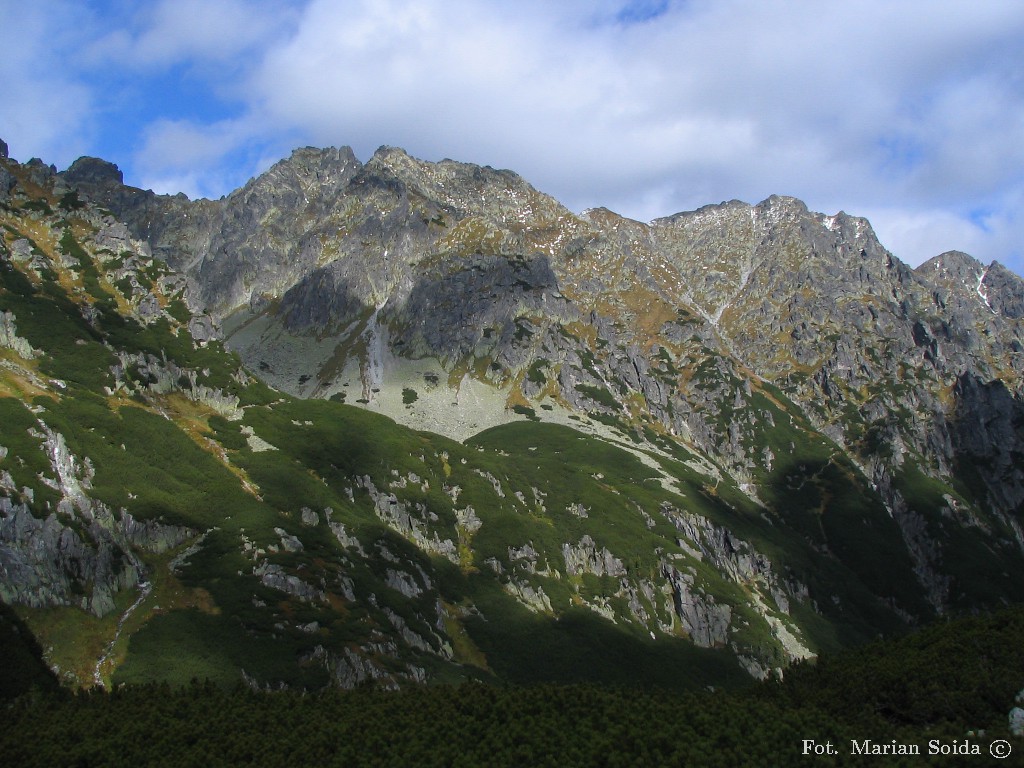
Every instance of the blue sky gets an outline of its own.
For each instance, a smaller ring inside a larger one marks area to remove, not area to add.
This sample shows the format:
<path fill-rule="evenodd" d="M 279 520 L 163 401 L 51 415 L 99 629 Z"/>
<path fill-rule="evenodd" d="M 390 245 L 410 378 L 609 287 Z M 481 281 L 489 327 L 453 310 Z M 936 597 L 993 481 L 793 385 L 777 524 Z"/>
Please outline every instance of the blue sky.
<path fill-rule="evenodd" d="M 63 169 L 80 155 L 97 155 L 118 163 L 129 183 L 163 192 L 215 197 L 226 194 L 300 145 L 349 146 L 365 161 L 379 145 L 397 145 L 426 160 L 454 159 L 512 169 L 574 210 L 602 205 L 642 221 L 728 199 L 756 202 L 774 193 L 800 197 L 814 210 L 868 216 L 885 246 L 911 265 L 953 248 L 1024 271 L 1024 4 L 1017 0 L 633 0 L 35 0 L 0 0 L 0 134 L 17 160 L 37 156 Z"/>

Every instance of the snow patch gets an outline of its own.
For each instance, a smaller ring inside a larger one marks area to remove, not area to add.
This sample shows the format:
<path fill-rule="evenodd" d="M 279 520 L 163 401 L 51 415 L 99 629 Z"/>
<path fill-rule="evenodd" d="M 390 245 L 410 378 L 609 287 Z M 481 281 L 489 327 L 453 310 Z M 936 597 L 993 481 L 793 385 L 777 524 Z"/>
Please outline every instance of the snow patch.
<path fill-rule="evenodd" d="M 984 268 L 979 276 L 976 288 L 976 293 L 982 300 L 986 306 L 991 312 L 996 313 L 990 302 L 984 287 L 984 281 L 988 271 L 988 268 Z"/>

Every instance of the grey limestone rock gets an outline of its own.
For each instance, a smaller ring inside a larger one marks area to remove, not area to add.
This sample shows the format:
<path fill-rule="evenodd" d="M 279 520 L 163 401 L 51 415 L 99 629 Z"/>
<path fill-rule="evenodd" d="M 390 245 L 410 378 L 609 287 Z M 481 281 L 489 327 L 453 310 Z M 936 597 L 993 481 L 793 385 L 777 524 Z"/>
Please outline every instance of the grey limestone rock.
<path fill-rule="evenodd" d="M 143 550 L 159 554 L 178 546 L 188 540 L 197 536 L 198 532 L 186 526 L 172 525 L 154 520 L 138 520 L 125 510 L 121 510 L 119 516 L 117 527 L 120 532 L 129 543 Z"/>
<path fill-rule="evenodd" d="M 476 533 L 482 527 L 483 523 L 472 506 L 468 506 L 464 508 L 455 510 L 456 518 L 459 526 L 470 534 Z"/>
<path fill-rule="evenodd" d="M 1024 500 L 1024 468 L 1018 458 L 1024 455 L 1024 404 L 1020 396 L 1010 390 L 1000 381 L 985 381 L 977 375 L 965 373 L 955 383 L 956 406 L 950 426 L 950 436 L 954 452 L 972 462 L 979 474 L 986 480 L 989 496 L 999 510 L 1019 510 Z"/>
<path fill-rule="evenodd" d="M 144 324 L 148 324 L 153 321 L 161 317 L 163 313 L 158 298 L 151 292 L 147 292 L 139 302 L 136 309 L 136 313 L 138 317 Z"/>
<path fill-rule="evenodd" d="M 12 350 L 24 359 L 28 360 L 38 357 L 41 353 L 33 348 L 26 339 L 18 337 L 14 313 L 4 310 L 0 315 L 0 347 L 5 347 Z"/>
<path fill-rule="evenodd" d="M 9 602 L 41 607 L 52 605 L 76 605 L 99 616 L 114 610 L 114 595 L 142 583 L 145 570 L 137 555 L 138 550 L 161 553 L 195 536 L 195 531 L 183 526 L 168 525 L 158 520 L 139 520 L 124 509 L 114 511 L 89 496 L 95 471 L 89 457 L 81 458 L 70 451 L 63 435 L 40 421 L 33 434 L 40 439 L 42 451 L 49 461 L 53 476 L 40 475 L 40 481 L 61 494 L 55 510 L 38 519 L 26 503 L 15 503 L 7 495 L 0 498 L 0 565 L 4 573 L 0 593 Z M 4 492 L 13 492 L 6 471 L 2 476 Z"/>
<path fill-rule="evenodd" d="M 26 504 L 16 504 L 6 497 L 0 497 L 0 580 L 0 594 L 5 602 L 38 607 L 75 605 L 100 617 L 114 610 L 113 594 L 135 587 L 141 581 L 142 565 L 117 540 L 115 534 L 96 520 L 85 526 L 70 527 L 53 512 L 43 520 L 34 517 Z"/>
<path fill-rule="evenodd" d="M 365 558 L 366 554 L 358 538 L 348 533 L 344 524 L 330 519 L 334 512 L 329 507 L 325 512 L 325 516 L 328 522 L 328 526 L 340 544 L 347 549 L 352 549 Z"/>
<path fill-rule="evenodd" d="M 715 525 L 701 515 L 681 511 L 666 502 L 661 505 L 660 511 L 688 540 L 696 545 L 698 554 L 713 563 L 719 571 L 737 583 L 749 583 L 760 579 L 774 586 L 777 580 L 773 570 L 771 561 L 748 543 L 740 539 L 724 527 Z"/>
<path fill-rule="evenodd" d="M 210 387 L 200 382 L 202 372 L 181 367 L 165 357 L 159 358 L 152 354 L 119 352 L 117 364 L 111 368 L 115 390 L 150 392 L 156 394 L 166 394 L 172 392 L 180 392 L 194 402 L 206 405 L 230 420 L 240 417 L 238 396 L 225 394 L 221 389 Z"/>
<path fill-rule="evenodd" d="M 1024 736 L 1024 710 L 1020 707 L 1014 707 L 1010 712 L 1008 717 L 1009 723 L 1009 728 L 1012 735 L 1019 737 Z"/>
<path fill-rule="evenodd" d="M 302 551 L 304 547 L 301 541 L 295 536 L 288 533 L 283 528 L 274 528 L 274 532 L 280 537 L 281 547 L 287 552 L 293 553 Z"/>
<path fill-rule="evenodd" d="M 341 688 L 354 688 L 358 685 L 369 680 L 383 680 L 388 678 L 387 674 L 381 667 L 350 649 L 345 649 L 343 655 L 339 657 L 333 657 L 333 662 L 330 666 L 337 682 Z"/>
<path fill-rule="evenodd" d="M 45 257 L 41 256 L 27 239 L 21 238 L 16 240 L 11 244 L 10 253 L 11 260 L 16 263 L 26 263 L 38 274 L 42 269 L 47 268 Z"/>
<path fill-rule="evenodd" d="M 502 584 L 505 590 L 530 610 L 536 613 L 551 613 L 553 609 L 549 597 L 544 591 L 543 586 L 534 586 L 528 582 L 512 579 Z"/>
<path fill-rule="evenodd" d="M 390 527 L 428 552 L 441 555 L 458 564 L 458 554 L 456 544 L 450 539 L 442 539 L 436 531 L 431 532 L 428 525 L 429 513 L 423 504 L 408 504 L 401 502 L 395 494 L 384 494 L 379 491 L 369 476 L 359 477 L 359 483 L 372 498 L 377 516 Z"/>
<path fill-rule="evenodd" d="M 307 526 L 312 527 L 319 525 L 320 519 L 319 515 L 316 511 L 306 507 L 302 507 L 300 511 L 300 515 L 302 523 Z"/>
<path fill-rule="evenodd" d="M 56 176 L 56 168 L 52 165 L 48 165 L 38 158 L 31 158 L 23 167 L 30 181 L 37 186 L 45 188 L 52 185 Z"/>
<path fill-rule="evenodd" d="M 997 262 L 992 262 L 987 269 L 982 281 L 982 287 L 986 301 L 991 309 L 998 314 L 1008 318 L 1019 319 L 1024 317 L 1024 284 L 1019 276 Z"/>
<path fill-rule="evenodd" d="M 221 332 L 214 319 L 208 315 L 200 315 L 191 318 L 188 325 L 189 331 L 193 339 L 200 345 L 205 345 L 211 341 L 216 340 L 221 338 Z"/>
<path fill-rule="evenodd" d="M 295 575 L 287 573 L 282 566 L 264 561 L 256 565 L 253 572 L 261 581 L 266 586 L 291 595 L 305 602 L 323 602 L 327 599 L 323 590 L 314 587 Z"/>
<path fill-rule="evenodd" d="M 730 606 L 716 603 L 713 597 L 703 595 L 693 587 L 693 577 L 669 565 L 663 565 L 662 575 L 670 586 L 675 615 L 695 644 L 702 647 L 714 647 L 726 644 L 729 638 L 728 633 L 732 610 Z"/>
<path fill-rule="evenodd" d="M 418 597 L 424 592 L 413 576 L 403 571 L 399 571 L 395 569 L 389 568 L 386 572 L 385 583 L 391 588 L 399 592 L 404 596 L 408 598 L 414 598 Z"/>
<path fill-rule="evenodd" d="M 93 237 L 93 241 L 97 250 L 108 250 L 114 254 L 119 255 L 125 252 L 134 253 L 138 247 L 137 241 L 132 238 L 127 226 L 122 222 L 105 220 L 100 230 Z"/>
<path fill-rule="evenodd" d="M 622 576 L 626 575 L 625 565 L 606 548 L 598 549 L 592 538 L 588 535 L 584 535 L 577 544 L 566 543 L 562 545 L 562 552 L 565 563 L 566 571 L 569 575 L 577 575 L 583 573 L 589 573 L 599 576 Z"/>
<path fill-rule="evenodd" d="M 1009 727 L 1012 734 L 1019 737 L 1024 735 L 1024 688 L 1017 695 L 1015 699 L 1016 703 L 1023 706 L 1016 706 L 1012 708 L 1009 714 Z"/>

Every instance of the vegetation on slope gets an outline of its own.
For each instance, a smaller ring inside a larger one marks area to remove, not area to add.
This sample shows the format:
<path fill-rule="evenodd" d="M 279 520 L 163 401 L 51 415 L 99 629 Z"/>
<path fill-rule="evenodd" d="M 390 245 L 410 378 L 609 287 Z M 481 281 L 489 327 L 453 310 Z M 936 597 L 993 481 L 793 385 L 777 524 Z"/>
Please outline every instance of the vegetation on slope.
<path fill-rule="evenodd" d="M 293 692 L 258 693 L 241 687 L 230 689 L 197 682 L 178 688 L 154 684 L 72 694 L 23 697 L 7 705 L 0 747 L 8 764 L 22 766 L 78 765 L 443 766 L 529 765 L 544 766 L 778 766 L 807 764 L 807 740 L 837 753 L 820 761 L 830 765 L 960 765 L 988 760 L 990 745 L 1003 738 L 1016 753 L 1005 764 L 1018 764 L 1024 740 L 1008 732 L 1007 715 L 1024 680 L 1024 610 L 1020 608 L 938 624 L 902 639 L 834 656 L 794 670 L 785 681 L 760 684 L 741 691 L 673 693 L 658 688 L 600 687 L 591 685 L 503 687 L 472 683 L 456 686 L 416 687 L 396 692 L 372 689 L 304 695 Z M 861 756 L 853 753 L 852 741 L 918 747 L 922 756 Z M 965 758 L 963 752 L 977 749 L 984 757 Z"/>
<path fill-rule="evenodd" d="M 158 731 L 148 717 L 169 723 L 157 745 L 196 747 L 188 759 L 252 762 L 362 760 L 384 721 L 410 724 L 393 749 L 422 764 L 516 760 L 541 764 L 558 751 L 579 764 L 784 761 L 801 735 L 962 736 L 968 728 L 993 728 L 1010 703 L 1020 659 L 1002 639 L 1020 623 L 956 625 L 973 645 L 907 645 L 906 658 L 880 650 L 791 671 L 784 685 L 736 695 L 676 695 L 680 691 L 743 687 L 750 673 L 771 676 L 800 656 L 847 646 L 904 626 L 904 616 L 931 614 L 900 531 L 862 471 L 804 418 L 783 393 L 766 386 L 740 401 L 729 395 L 743 384 L 706 359 L 691 373 L 723 384 L 723 400 L 748 406 L 705 405 L 719 435 L 736 426 L 748 452 L 772 456 L 743 484 L 650 426 L 629 450 L 561 426 L 531 421 L 497 427 L 460 444 L 342 404 L 285 397 L 252 378 L 223 346 L 192 326 L 180 279 L 136 243 L 116 240 L 112 218 L 77 201 L 42 193 L 1 206 L 0 307 L 9 338 L 0 352 L 0 495 L 9 508 L 27 509 L 9 538 L 29 550 L 17 531 L 52 523 L 65 541 L 82 543 L 107 570 L 57 559 L 69 589 L 56 597 L 28 583 L 3 631 L 26 673 L 4 689 L 19 694 L 53 687 L 39 656 L 72 688 L 103 684 L 115 693 L 19 700 L 15 730 L 53 727 L 57 747 L 86 763 L 149 758 L 118 740 Z M 1020 578 L 967 533 L 972 544 L 957 575 L 956 606 L 1004 600 Z M 909 458 L 897 482 L 921 517 L 941 515 L 949 488 L 915 471 Z M 580 384 L 615 426 L 626 426 L 625 391 Z M 299 694 L 333 687 L 405 687 L 402 693 Z M 926 675 L 964 654 L 978 662 L 935 682 Z M 674 694 L 592 689 L 583 683 L 669 688 Z M 242 681 L 252 689 L 290 687 L 295 695 L 226 693 Z M 540 685 L 523 689 L 478 686 L 419 688 L 420 682 Z M 135 708 L 140 732 L 108 729 Z M 10 754 L 31 762 L 20 733 L 9 740 Z M 451 721 L 450 743 L 423 728 Z M 259 733 L 231 726 L 249 713 Z M 882 688 L 866 685 L 869 670 L 883 675 Z M 547 380 L 540 366 L 526 374 L 535 385 Z M 180 689 L 194 678 L 217 685 Z"/>
<path fill-rule="evenodd" d="M 8 205 L 0 273 L 0 305 L 33 355 L 4 350 L 0 470 L 10 477 L 5 492 L 40 522 L 53 517 L 89 549 L 96 514 L 117 534 L 113 566 L 138 568 L 139 584 L 112 583 L 111 606 L 89 615 L 98 584 L 86 576 L 73 577 L 63 605 L 17 607 L 66 683 L 77 686 L 164 681 L 179 684 L 195 677 L 312 689 L 377 677 L 393 681 L 425 676 L 438 681 L 475 679 L 652 682 L 688 687 L 743 680 L 731 649 L 696 648 L 667 607 L 647 602 L 645 621 L 632 618 L 615 577 L 584 572 L 565 579 L 562 547 L 591 536 L 636 579 L 658 577 L 658 547 L 693 567 L 700 588 L 737 603 L 744 596 L 674 543 L 678 532 L 664 518 L 651 530 L 642 520 L 673 498 L 624 452 L 569 430 L 537 425 L 501 446 L 482 440 L 470 446 L 404 428 L 382 417 L 333 402 L 302 401 L 272 392 L 248 376 L 217 341 L 195 341 L 181 308 L 181 286 L 163 266 L 126 242 L 120 254 L 104 246 L 111 220 L 87 207 L 25 209 Z M 759 631 L 738 634 L 735 647 L 783 660 L 758 616 L 748 615 Z M 183 531 L 170 542 L 138 544 L 123 535 L 125 515 L 158 531 Z M 544 574 L 528 573 L 511 550 L 528 546 L 537 550 Z M 548 603 L 540 612 L 517 597 L 525 589 L 545 590 Z M 551 461 L 532 462 L 537 442 Z M 590 510 L 587 521 L 570 513 L 573 506 Z M 33 259 L 14 258 L 27 241 Z"/>

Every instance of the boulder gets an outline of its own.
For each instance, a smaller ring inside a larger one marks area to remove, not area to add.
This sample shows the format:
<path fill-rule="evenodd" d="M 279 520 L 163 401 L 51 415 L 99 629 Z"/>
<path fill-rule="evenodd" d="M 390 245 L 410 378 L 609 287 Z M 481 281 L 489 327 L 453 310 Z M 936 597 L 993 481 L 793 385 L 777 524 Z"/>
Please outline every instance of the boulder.
<path fill-rule="evenodd" d="M 1009 729 L 1013 735 L 1019 737 L 1024 736 L 1024 710 L 1020 707 L 1014 707 L 1009 714 Z"/>

